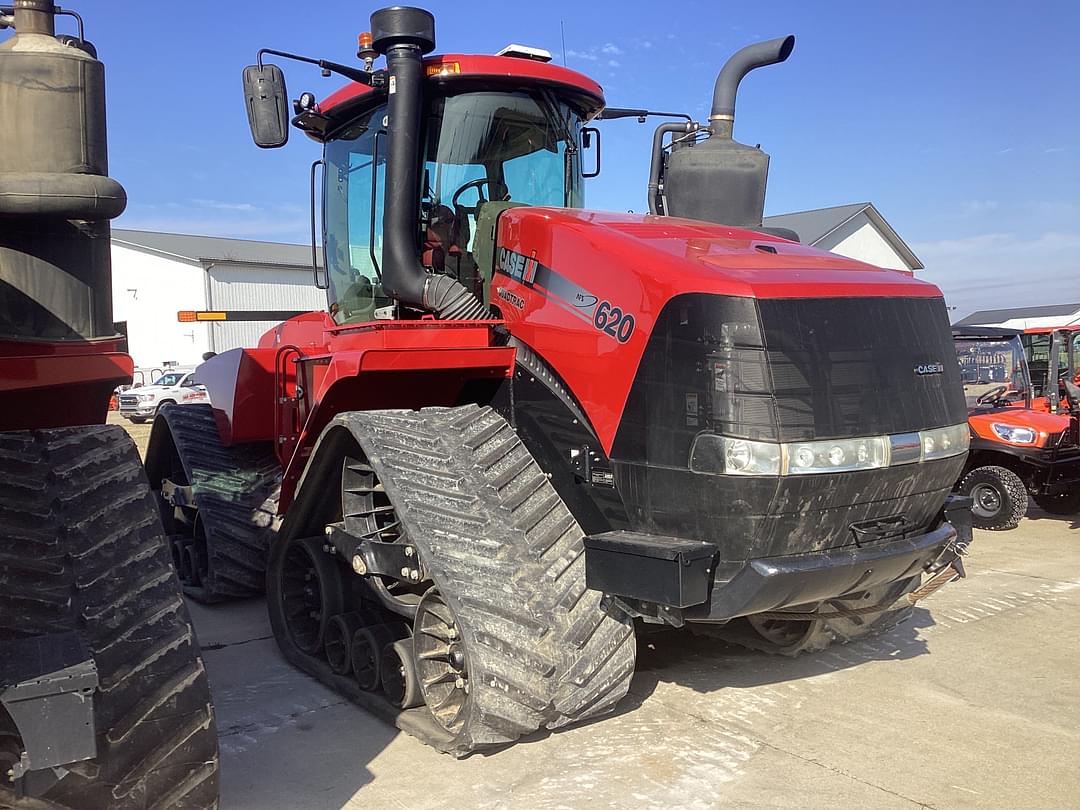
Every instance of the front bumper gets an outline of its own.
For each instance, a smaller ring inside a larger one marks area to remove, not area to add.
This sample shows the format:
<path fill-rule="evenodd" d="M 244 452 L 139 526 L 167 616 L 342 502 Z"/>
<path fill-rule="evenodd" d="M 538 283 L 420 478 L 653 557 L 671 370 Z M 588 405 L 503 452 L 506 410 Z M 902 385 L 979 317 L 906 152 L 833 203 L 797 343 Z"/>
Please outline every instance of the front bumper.
<path fill-rule="evenodd" d="M 693 621 L 720 622 L 761 612 L 811 607 L 826 600 L 856 594 L 880 586 L 936 571 L 955 560 L 971 540 L 970 499 L 951 497 L 939 525 L 925 533 L 826 551 L 732 562 L 717 561 L 715 545 L 675 538 L 620 531 L 585 537 L 587 586 L 618 598 L 631 612 L 672 622 Z"/>

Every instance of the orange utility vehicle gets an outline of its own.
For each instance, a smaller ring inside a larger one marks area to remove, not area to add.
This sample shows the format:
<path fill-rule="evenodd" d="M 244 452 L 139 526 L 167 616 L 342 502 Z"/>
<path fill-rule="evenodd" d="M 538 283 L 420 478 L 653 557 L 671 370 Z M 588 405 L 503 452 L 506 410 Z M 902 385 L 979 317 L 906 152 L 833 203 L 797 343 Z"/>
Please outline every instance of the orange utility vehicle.
<path fill-rule="evenodd" d="M 958 489 L 973 499 L 973 522 L 977 527 L 989 529 L 1013 529 L 1027 511 L 1029 495 L 1039 507 L 1054 514 L 1074 514 L 1080 506 L 1080 404 L 1080 390 L 1068 380 L 1063 381 L 1069 413 L 1052 412 L 1036 403 L 1027 358 L 1019 331 L 978 326 L 953 328 L 953 332 L 969 413 L 968 421 L 971 433 L 970 451 Z M 1056 362 L 1049 363 L 1056 378 Z M 1057 358 L 1058 352 L 1048 352 L 1049 358 Z"/>

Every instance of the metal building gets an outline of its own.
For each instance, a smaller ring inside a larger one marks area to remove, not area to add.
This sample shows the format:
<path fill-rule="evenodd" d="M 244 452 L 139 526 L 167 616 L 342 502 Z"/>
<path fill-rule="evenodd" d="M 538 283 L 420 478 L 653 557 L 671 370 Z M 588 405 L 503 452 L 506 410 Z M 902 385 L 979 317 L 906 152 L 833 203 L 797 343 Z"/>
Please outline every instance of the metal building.
<path fill-rule="evenodd" d="M 202 236 L 112 229 L 114 317 L 128 336 L 129 350 L 138 366 L 157 367 L 170 363 L 186 366 L 197 364 L 205 351 L 220 352 L 243 346 L 255 346 L 260 335 L 274 324 L 265 322 L 178 323 L 178 310 L 316 310 L 326 307 L 325 294 L 314 286 L 309 246 Z"/>

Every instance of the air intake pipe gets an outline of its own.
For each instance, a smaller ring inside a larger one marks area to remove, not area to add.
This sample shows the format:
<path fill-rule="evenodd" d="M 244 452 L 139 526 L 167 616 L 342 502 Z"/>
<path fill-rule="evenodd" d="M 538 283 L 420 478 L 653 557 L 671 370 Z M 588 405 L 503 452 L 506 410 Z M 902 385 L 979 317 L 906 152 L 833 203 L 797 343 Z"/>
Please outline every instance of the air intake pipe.
<path fill-rule="evenodd" d="M 663 159 L 662 201 L 665 214 L 749 229 L 761 229 L 768 172 L 769 156 L 760 149 L 735 142 L 732 137 L 736 96 L 740 82 L 751 70 L 785 61 L 794 49 L 795 36 L 788 36 L 751 45 L 739 50 L 725 63 L 716 80 L 708 125 L 697 129 L 709 133 L 706 140 L 686 138 Z M 659 168 L 660 160 L 654 145 L 654 164 Z M 650 201 L 656 198 L 650 182 Z"/>
<path fill-rule="evenodd" d="M 483 304 L 455 279 L 427 273 L 420 260 L 417 239 L 419 223 L 419 170 L 422 146 L 420 140 L 424 71 L 421 58 L 435 48 L 434 17 L 425 10 L 407 7 L 390 7 L 371 14 L 372 48 L 385 57 L 388 77 L 388 143 L 384 194 L 382 284 L 387 295 L 404 304 L 429 311 L 444 319 L 486 319 L 491 318 Z"/>

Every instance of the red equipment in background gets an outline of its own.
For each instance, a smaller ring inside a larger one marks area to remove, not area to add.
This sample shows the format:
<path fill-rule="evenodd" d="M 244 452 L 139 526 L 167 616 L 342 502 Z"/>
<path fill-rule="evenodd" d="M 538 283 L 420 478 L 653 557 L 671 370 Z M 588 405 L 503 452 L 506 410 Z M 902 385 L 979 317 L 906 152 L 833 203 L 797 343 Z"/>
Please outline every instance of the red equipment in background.
<path fill-rule="evenodd" d="M 112 322 L 109 220 L 123 211 L 127 196 L 107 172 L 103 67 L 79 26 L 79 36 L 55 35 L 55 15 L 63 13 L 49 0 L 22 0 L 13 7 L 0 7 L 0 28 L 15 28 L 16 34 L 0 44 L 0 351 L 0 806 L 16 808 L 104 807 L 133 810 L 159 800 L 171 807 L 208 808 L 217 804 L 217 740 L 205 671 L 163 537 L 159 515 L 134 445 L 122 428 L 104 425 L 113 389 L 132 380 L 133 364 Z"/>

